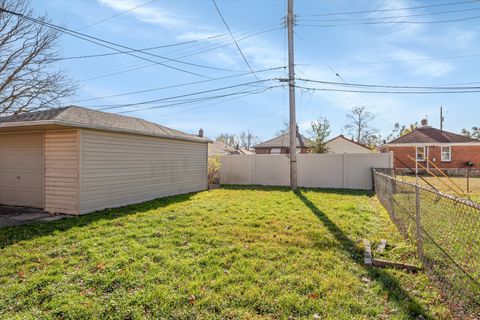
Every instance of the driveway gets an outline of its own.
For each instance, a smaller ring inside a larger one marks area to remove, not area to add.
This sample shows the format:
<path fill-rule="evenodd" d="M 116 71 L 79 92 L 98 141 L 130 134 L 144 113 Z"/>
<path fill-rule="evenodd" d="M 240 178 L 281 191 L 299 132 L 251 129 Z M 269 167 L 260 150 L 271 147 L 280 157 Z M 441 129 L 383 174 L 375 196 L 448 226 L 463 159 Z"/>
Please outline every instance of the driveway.
<path fill-rule="evenodd" d="M 57 220 L 68 217 L 70 216 L 65 215 L 51 215 L 47 213 L 40 209 L 34 208 L 23 207 L 9 206 L 0 206 L 0 228 L 4 227 L 15 226 L 38 222 L 45 222 Z"/>

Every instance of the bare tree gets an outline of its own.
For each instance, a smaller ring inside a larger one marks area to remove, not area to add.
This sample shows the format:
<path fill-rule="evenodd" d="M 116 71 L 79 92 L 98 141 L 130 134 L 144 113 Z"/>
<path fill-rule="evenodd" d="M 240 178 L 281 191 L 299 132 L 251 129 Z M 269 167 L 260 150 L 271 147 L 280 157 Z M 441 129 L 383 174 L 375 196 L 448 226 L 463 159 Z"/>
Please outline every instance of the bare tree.
<path fill-rule="evenodd" d="M 284 134 L 289 134 L 290 132 L 290 125 L 288 121 L 287 121 L 283 122 L 283 124 L 282 129 L 278 130 L 276 134 L 277 136 L 286 135 Z"/>
<path fill-rule="evenodd" d="M 312 141 L 311 150 L 312 153 L 327 153 L 328 149 L 326 146 L 326 139 L 331 133 L 329 121 L 325 118 L 319 118 L 318 120 L 311 122 L 311 127 L 308 132 Z"/>
<path fill-rule="evenodd" d="M 0 115 L 16 114 L 60 105 L 61 99 L 74 94 L 75 86 L 63 71 L 55 67 L 57 53 L 56 48 L 59 32 L 42 25 L 6 12 L 0 11 Z M 22 14 L 26 16 L 34 16 L 27 0 L 0 0 L 0 8 Z M 47 21 L 46 17 L 38 17 L 43 21 Z"/>
<path fill-rule="evenodd" d="M 348 113 L 346 117 L 348 122 L 345 128 L 355 141 L 367 144 L 370 144 L 373 138 L 377 136 L 377 130 L 371 127 L 369 124 L 375 117 L 372 113 L 368 112 L 364 106 L 359 107 L 355 107 Z"/>
<path fill-rule="evenodd" d="M 250 130 L 245 131 L 247 132 L 243 131 L 238 135 L 238 139 L 241 147 L 248 149 L 249 149 L 259 142 L 259 138 L 253 134 Z"/>
<path fill-rule="evenodd" d="M 238 148 L 239 146 L 239 142 L 238 137 L 234 134 L 224 133 L 217 136 L 216 141 L 218 141 L 235 148 Z"/>
<path fill-rule="evenodd" d="M 480 128 L 478 127 L 472 127 L 471 131 L 470 131 L 466 129 L 462 129 L 462 130 L 461 134 L 474 139 L 479 140 L 480 140 Z"/>

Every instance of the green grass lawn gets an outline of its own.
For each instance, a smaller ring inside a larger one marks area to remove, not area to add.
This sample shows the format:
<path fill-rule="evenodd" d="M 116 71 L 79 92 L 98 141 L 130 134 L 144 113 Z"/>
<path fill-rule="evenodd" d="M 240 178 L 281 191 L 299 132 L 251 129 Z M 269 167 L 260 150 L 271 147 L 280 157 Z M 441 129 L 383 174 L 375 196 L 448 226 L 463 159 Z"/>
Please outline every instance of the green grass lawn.
<path fill-rule="evenodd" d="M 451 177 L 447 178 L 439 175 L 438 177 L 428 176 L 422 176 L 426 181 L 432 185 L 438 190 L 445 193 L 450 194 L 454 196 L 461 196 L 467 198 L 475 202 L 480 203 L 480 177 L 471 177 L 469 181 L 469 192 L 467 192 L 467 178 L 463 177 Z M 413 183 L 417 182 L 415 177 L 416 176 L 411 175 L 397 175 L 397 179 Z M 423 180 L 419 178 L 418 183 L 421 185 L 429 187 L 429 185 Z M 462 191 L 464 194 L 466 195 L 462 195 Z"/>
<path fill-rule="evenodd" d="M 421 315 L 426 319 L 447 319 L 453 317 L 424 273 L 413 274 L 396 270 L 367 268 L 363 265 L 362 238 L 368 238 L 375 242 L 384 237 L 391 244 L 387 256 L 408 260 L 412 260 L 414 248 L 404 243 L 385 212 L 370 192 L 305 190 L 295 193 L 283 188 L 250 187 L 227 187 L 222 189 L 172 197 L 56 222 L 0 229 L 0 319 L 58 318 L 63 319 L 134 319 L 138 318 L 171 319 L 313 319 L 315 314 L 322 319 L 414 319 Z"/>

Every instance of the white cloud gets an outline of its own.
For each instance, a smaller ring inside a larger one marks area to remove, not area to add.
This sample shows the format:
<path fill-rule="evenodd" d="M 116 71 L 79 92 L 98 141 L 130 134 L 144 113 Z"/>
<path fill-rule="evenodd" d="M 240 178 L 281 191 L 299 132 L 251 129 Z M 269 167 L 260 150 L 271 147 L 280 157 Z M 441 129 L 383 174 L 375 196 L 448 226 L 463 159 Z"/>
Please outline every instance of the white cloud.
<path fill-rule="evenodd" d="M 187 23 L 188 17 L 182 16 L 159 7 L 153 5 L 138 8 L 127 13 L 134 16 L 141 21 L 158 25 L 170 29 L 185 26 Z M 118 11 L 125 11 L 140 6 L 142 2 L 135 0 L 97 0 L 100 4 Z"/>
<path fill-rule="evenodd" d="M 451 64 L 441 61 L 429 60 L 431 57 L 425 54 L 404 49 L 397 48 L 390 53 L 390 57 L 409 68 L 411 73 L 419 76 L 440 77 L 444 76 L 450 72 L 453 68 Z"/>
<path fill-rule="evenodd" d="M 190 31 L 183 33 L 176 37 L 179 40 L 184 40 L 188 41 L 193 40 L 204 40 L 208 38 L 211 38 L 212 42 L 213 41 L 217 39 L 221 39 L 223 40 L 225 39 L 225 35 L 221 33 L 217 32 L 209 31 Z M 219 36 L 220 34 L 220 37 L 216 37 Z"/>

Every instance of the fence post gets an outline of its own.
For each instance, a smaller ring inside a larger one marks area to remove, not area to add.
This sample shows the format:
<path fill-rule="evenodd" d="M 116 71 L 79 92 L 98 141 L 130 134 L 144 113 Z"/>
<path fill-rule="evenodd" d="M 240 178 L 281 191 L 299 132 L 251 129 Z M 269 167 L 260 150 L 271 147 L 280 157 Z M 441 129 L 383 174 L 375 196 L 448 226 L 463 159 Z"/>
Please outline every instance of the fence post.
<path fill-rule="evenodd" d="M 424 262 L 423 241 L 423 236 L 421 224 L 421 218 L 420 197 L 420 189 L 419 185 L 415 185 L 416 203 L 416 215 L 415 213 L 416 226 L 417 249 L 418 254 L 421 261 Z"/>

